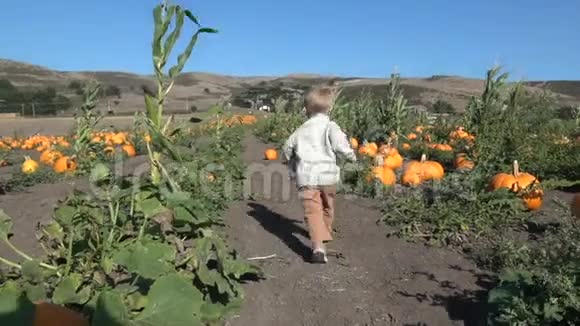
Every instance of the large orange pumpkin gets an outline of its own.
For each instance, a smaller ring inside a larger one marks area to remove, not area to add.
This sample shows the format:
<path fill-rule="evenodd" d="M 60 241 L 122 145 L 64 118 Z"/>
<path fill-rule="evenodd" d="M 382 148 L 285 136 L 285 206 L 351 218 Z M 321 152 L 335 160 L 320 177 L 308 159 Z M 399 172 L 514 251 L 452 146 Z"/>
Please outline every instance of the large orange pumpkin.
<path fill-rule="evenodd" d="M 56 173 L 63 173 L 72 172 L 76 170 L 77 166 L 76 159 L 75 157 L 63 156 L 55 161 L 53 168 Z"/>
<path fill-rule="evenodd" d="M 513 161 L 512 174 L 506 173 L 499 173 L 494 176 L 489 186 L 490 190 L 496 190 L 502 188 L 506 188 L 516 192 L 529 186 L 533 183 L 539 183 L 536 177 L 528 173 L 520 172 L 518 160 Z"/>
<path fill-rule="evenodd" d="M 580 193 L 578 193 L 574 195 L 574 196 L 571 203 L 571 211 L 573 215 L 577 218 L 580 218 Z"/>
<path fill-rule="evenodd" d="M 420 184 L 425 181 L 434 180 L 441 180 L 444 176 L 444 170 L 443 166 L 439 163 L 434 161 L 428 161 L 425 154 L 423 154 L 420 161 L 415 160 L 408 163 L 403 172 L 402 181 L 403 185 L 415 186 Z"/>
<path fill-rule="evenodd" d="M 81 314 L 67 308 L 54 304 L 43 302 L 35 303 L 34 321 L 33 326 L 89 326 L 89 322 Z"/>
<path fill-rule="evenodd" d="M 489 186 L 489 190 L 495 190 L 503 188 L 506 188 L 520 196 L 527 209 L 532 210 L 537 210 L 542 206 L 543 200 L 543 192 L 539 187 L 539 182 L 535 176 L 525 172 L 520 172 L 519 164 L 517 160 L 513 161 L 512 174 L 504 173 L 499 173 L 494 176 Z"/>
<path fill-rule="evenodd" d="M 278 152 L 274 149 L 267 149 L 264 154 L 266 160 L 277 160 L 278 156 Z"/>

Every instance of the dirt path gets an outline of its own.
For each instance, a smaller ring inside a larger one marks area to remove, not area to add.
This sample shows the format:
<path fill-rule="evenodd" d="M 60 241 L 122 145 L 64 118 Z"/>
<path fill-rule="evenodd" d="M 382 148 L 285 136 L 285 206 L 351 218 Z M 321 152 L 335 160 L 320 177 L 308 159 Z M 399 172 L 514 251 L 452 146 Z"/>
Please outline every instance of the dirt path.
<path fill-rule="evenodd" d="M 228 325 L 242 326 L 297 325 L 333 325 L 480 325 L 482 313 L 480 301 L 488 278 L 471 263 L 455 253 L 412 244 L 400 239 L 386 238 L 384 226 L 375 224 L 381 215 L 372 202 L 340 196 L 337 202 L 337 238 L 328 248 L 337 254 L 331 256 L 327 265 L 313 265 L 306 262 L 309 242 L 302 221 L 302 207 L 293 190 L 291 200 L 280 200 L 279 180 L 283 176 L 273 177 L 272 187 L 273 199 L 248 200 L 232 204 L 225 217 L 230 226 L 229 233 L 232 244 L 243 257 L 278 255 L 274 258 L 257 261 L 266 274 L 266 280 L 247 285 L 245 302 L 239 314 L 228 321 Z M 259 164 L 266 146 L 250 136 L 245 142 L 244 156 L 247 164 Z M 258 175 L 252 179 L 253 192 L 257 192 L 262 180 Z"/>

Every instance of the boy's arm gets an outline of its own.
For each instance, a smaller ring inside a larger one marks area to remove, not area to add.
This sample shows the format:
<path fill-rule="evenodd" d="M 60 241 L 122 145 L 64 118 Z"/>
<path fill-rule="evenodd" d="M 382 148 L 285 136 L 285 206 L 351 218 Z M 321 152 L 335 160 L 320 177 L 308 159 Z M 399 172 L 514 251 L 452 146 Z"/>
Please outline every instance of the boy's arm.
<path fill-rule="evenodd" d="M 329 126 L 329 135 L 330 141 L 334 151 L 342 153 L 348 159 L 353 162 L 356 162 L 356 155 L 354 151 L 351 146 L 347 136 L 335 122 L 331 122 Z"/>
<path fill-rule="evenodd" d="M 282 150 L 285 158 L 287 162 L 291 160 L 294 155 L 294 152 L 296 144 L 296 136 L 294 131 L 286 141 L 284 145 Z"/>

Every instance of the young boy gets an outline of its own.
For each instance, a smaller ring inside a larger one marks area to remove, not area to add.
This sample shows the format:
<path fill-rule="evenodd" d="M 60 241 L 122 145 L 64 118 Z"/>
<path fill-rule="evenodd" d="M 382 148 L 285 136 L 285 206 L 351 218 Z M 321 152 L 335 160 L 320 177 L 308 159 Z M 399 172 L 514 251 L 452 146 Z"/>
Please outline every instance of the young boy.
<path fill-rule="evenodd" d="M 334 204 L 336 192 L 336 187 L 340 178 L 340 170 L 336 163 L 336 153 L 341 153 L 352 162 L 356 161 L 356 156 L 346 136 L 335 122 L 330 121 L 328 114 L 333 107 L 336 91 L 330 87 L 320 87 L 312 90 L 307 93 L 304 100 L 305 111 L 309 119 L 302 125 L 289 137 L 284 146 L 283 152 L 289 163 L 290 175 L 296 179 L 299 192 L 304 208 L 304 217 L 308 226 L 310 239 L 312 243 L 312 263 L 327 263 L 327 258 L 324 243 L 332 240 L 332 225 L 334 217 Z"/>

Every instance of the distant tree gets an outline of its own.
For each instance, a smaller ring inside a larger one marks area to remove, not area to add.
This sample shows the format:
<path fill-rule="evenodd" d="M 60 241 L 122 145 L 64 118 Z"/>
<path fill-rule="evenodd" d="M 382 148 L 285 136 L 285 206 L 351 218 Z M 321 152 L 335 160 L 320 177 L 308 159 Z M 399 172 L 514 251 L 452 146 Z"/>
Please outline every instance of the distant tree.
<path fill-rule="evenodd" d="M 432 109 L 434 113 L 453 113 L 455 112 L 455 108 L 448 102 L 443 100 L 438 100 L 433 104 Z"/>
<path fill-rule="evenodd" d="M 77 90 L 82 90 L 84 84 L 77 80 L 74 80 L 69 83 L 68 88 L 74 90 L 79 91 Z"/>
<path fill-rule="evenodd" d="M 198 111 L 198 109 L 196 105 L 191 105 L 190 108 L 190 112 L 194 113 Z"/>
<path fill-rule="evenodd" d="M 210 94 L 210 89 L 209 88 L 205 88 L 204 91 L 206 94 Z"/>
<path fill-rule="evenodd" d="M 577 112 L 577 108 L 570 105 L 566 105 L 568 106 L 563 106 L 557 109 L 556 115 L 559 119 L 564 120 L 572 120 L 576 119 Z"/>
<path fill-rule="evenodd" d="M 114 85 L 110 85 L 106 87 L 104 91 L 104 95 L 107 97 L 111 96 L 115 96 L 118 98 L 122 97 L 121 96 L 121 89 L 118 87 Z"/>

